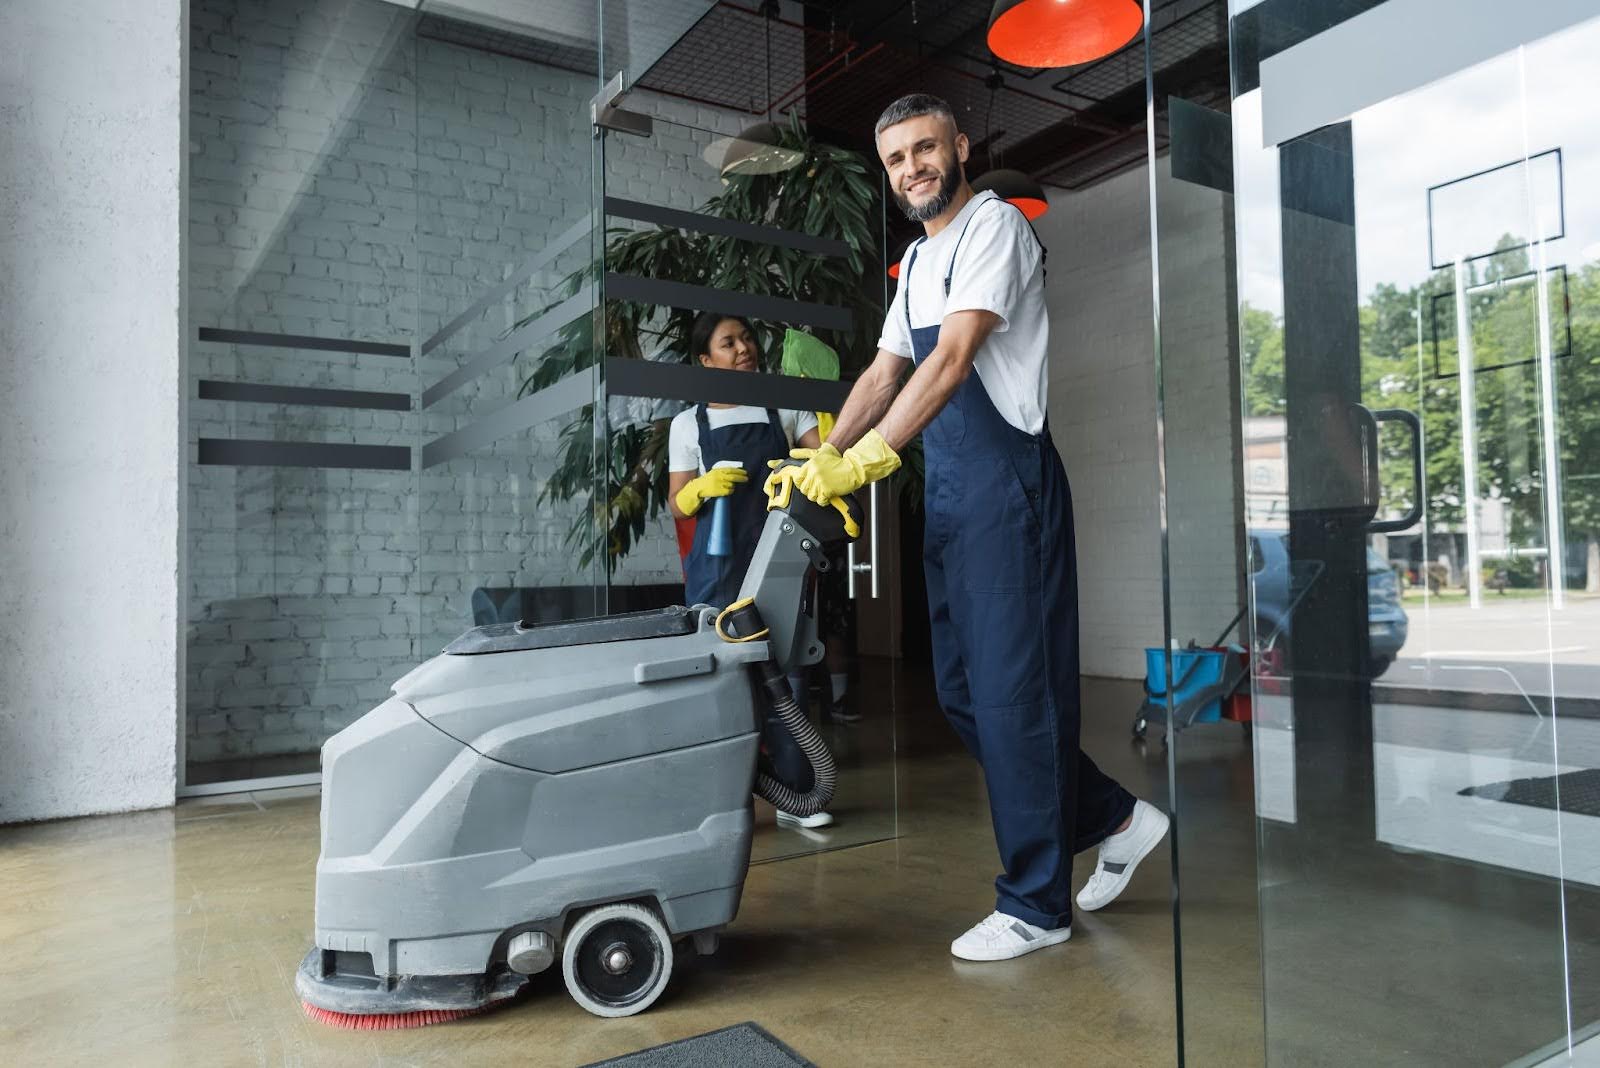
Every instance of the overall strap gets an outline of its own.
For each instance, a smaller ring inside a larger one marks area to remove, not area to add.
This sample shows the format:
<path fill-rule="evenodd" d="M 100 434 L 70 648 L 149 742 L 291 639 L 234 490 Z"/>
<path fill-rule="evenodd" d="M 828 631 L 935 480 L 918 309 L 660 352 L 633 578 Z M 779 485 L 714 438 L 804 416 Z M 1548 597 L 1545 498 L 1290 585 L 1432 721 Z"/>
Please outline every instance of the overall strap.
<path fill-rule="evenodd" d="M 769 408 L 766 411 L 769 423 L 776 434 L 786 442 L 789 440 L 784 430 L 778 414 L 775 409 Z"/>
<path fill-rule="evenodd" d="M 943 282 L 944 296 L 949 297 L 956 259 L 961 244 L 967 231 L 982 207 L 981 202 L 970 214 L 958 236 L 952 251 Z M 989 199 L 992 201 L 1001 199 L 997 196 Z"/>
<path fill-rule="evenodd" d="M 924 236 L 917 239 L 912 245 L 901 280 L 901 286 L 903 297 L 903 310 L 909 339 L 914 329 L 909 313 L 910 283 L 916 260 L 918 251 L 921 245 L 928 238 Z M 946 292 L 948 296 L 948 279 Z"/>
<path fill-rule="evenodd" d="M 943 283 L 944 294 L 947 298 L 950 292 L 956 260 L 961 242 L 982 205 L 980 204 L 978 208 L 974 209 L 958 236 L 955 247 L 952 252 Z M 1024 220 L 1041 252 L 1041 273 L 1047 277 L 1047 266 L 1048 250 L 1024 213 Z M 991 200 L 1007 205 L 1021 213 L 1021 209 L 997 196 Z"/>
<path fill-rule="evenodd" d="M 702 463 L 709 471 L 711 464 L 710 457 L 710 441 L 711 429 L 708 416 L 708 405 L 703 402 L 695 406 L 698 429 L 698 442 Z"/>

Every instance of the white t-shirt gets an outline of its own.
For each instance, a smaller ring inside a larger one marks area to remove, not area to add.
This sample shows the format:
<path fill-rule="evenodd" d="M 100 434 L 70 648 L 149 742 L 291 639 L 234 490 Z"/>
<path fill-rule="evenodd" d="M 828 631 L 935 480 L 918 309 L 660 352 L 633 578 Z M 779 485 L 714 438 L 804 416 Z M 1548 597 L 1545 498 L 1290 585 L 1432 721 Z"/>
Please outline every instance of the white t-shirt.
<path fill-rule="evenodd" d="M 669 472 L 694 471 L 703 475 L 707 470 L 702 461 L 695 405 L 674 416 L 669 431 Z M 713 429 L 736 424 L 753 423 L 766 424 L 768 419 L 766 408 L 742 405 L 726 408 L 707 406 L 708 423 Z M 815 412 L 779 409 L 777 413 L 780 424 L 792 447 L 805 433 L 819 426 Z M 748 472 L 753 478 L 756 472 Z"/>
<path fill-rule="evenodd" d="M 974 356 L 974 368 L 995 409 L 1013 426 L 1034 435 L 1044 427 L 1048 382 L 1049 323 L 1044 298 L 1042 249 L 1021 211 L 987 191 L 977 194 L 938 235 L 913 246 L 918 251 L 909 295 L 911 324 L 918 328 L 940 324 L 946 315 L 963 310 L 988 310 L 1002 319 Z M 886 316 L 879 347 L 910 359 L 913 352 L 906 321 L 906 271 L 911 249 L 901 261 L 900 282 Z M 942 286 L 954 254 L 956 258 L 948 300 Z"/>

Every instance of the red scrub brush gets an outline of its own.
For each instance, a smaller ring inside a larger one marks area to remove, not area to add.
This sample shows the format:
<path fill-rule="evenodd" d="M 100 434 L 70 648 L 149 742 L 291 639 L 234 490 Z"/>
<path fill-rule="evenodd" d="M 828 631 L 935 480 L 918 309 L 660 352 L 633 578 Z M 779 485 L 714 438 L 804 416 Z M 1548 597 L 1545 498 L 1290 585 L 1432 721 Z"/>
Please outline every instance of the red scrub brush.
<path fill-rule="evenodd" d="M 325 1025 L 346 1030 L 381 1031 L 415 1028 L 454 1021 L 511 1002 L 528 982 L 528 975 L 498 968 L 493 975 L 441 976 L 404 975 L 380 980 L 373 975 L 370 964 L 352 956 L 344 959 L 367 965 L 341 974 L 337 969 L 340 953 L 313 947 L 302 960 L 293 982 L 306 1017 Z"/>
<path fill-rule="evenodd" d="M 338 1028 L 350 1030 L 394 1030 L 414 1028 L 448 1022 L 480 1014 L 491 1006 L 468 1009 L 426 1010 L 389 1014 L 359 1014 L 345 1013 L 324 1009 L 302 1001 L 302 1006 L 307 1016 L 321 1023 Z"/>

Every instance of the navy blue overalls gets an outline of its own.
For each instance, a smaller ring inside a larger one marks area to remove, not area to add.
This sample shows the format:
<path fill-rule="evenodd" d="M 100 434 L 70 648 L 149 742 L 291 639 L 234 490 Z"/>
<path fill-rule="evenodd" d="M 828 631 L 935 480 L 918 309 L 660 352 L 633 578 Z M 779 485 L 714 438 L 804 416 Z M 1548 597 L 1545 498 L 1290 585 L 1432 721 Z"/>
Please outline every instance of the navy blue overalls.
<path fill-rule="evenodd" d="M 1058 928 L 1071 920 L 1071 856 L 1102 841 L 1130 815 L 1136 800 L 1079 750 L 1080 715 L 1075 551 L 1070 484 L 1046 426 L 1037 436 L 1012 426 L 995 408 L 977 372 L 970 374 L 922 434 L 926 477 L 925 566 L 938 697 L 952 726 L 984 769 L 995 835 L 1004 871 L 996 880 L 997 910 L 1043 928 Z M 940 325 L 917 327 L 910 322 L 910 287 L 918 246 L 914 246 L 901 281 L 914 360 L 920 363 L 936 348 Z M 943 289 L 948 296 L 964 227 L 953 250 Z M 966 224 L 981 210 L 1017 210 L 999 200 L 1000 208 L 975 207 Z"/>
<path fill-rule="evenodd" d="M 742 464 L 749 480 L 735 487 L 727 499 L 733 553 L 721 558 L 708 554 L 711 521 L 710 510 L 719 506 L 715 500 L 705 502 L 685 564 L 686 604 L 705 603 L 721 609 L 736 599 L 766 519 L 766 502 L 762 487 L 768 472 L 767 461 L 788 456 L 790 444 L 775 410 L 768 409 L 766 423 L 736 423 L 712 429 L 706 403 L 696 407 L 702 465 L 708 471 L 719 461 L 734 460 Z"/>

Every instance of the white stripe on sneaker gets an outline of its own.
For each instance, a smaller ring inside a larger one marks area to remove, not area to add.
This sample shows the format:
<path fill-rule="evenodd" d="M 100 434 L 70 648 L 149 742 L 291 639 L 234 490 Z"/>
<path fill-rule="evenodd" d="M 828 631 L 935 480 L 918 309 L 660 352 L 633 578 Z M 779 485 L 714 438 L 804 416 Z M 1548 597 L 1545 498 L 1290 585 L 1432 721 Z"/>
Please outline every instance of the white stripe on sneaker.
<path fill-rule="evenodd" d="M 1071 936 L 1071 926 L 1054 929 L 1043 929 L 996 910 L 951 943 L 952 955 L 965 960 L 986 962 L 1012 959 L 1045 947 L 1068 941 Z"/>

